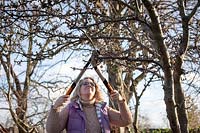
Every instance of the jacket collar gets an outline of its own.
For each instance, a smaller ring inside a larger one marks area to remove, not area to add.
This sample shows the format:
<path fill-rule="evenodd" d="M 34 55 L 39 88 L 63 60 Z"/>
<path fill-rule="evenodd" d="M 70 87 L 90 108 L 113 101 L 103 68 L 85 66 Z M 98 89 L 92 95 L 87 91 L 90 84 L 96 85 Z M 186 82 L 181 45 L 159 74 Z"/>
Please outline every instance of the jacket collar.
<path fill-rule="evenodd" d="M 75 100 L 77 101 L 72 102 L 72 105 L 74 108 L 83 110 L 82 103 L 81 105 L 80 100 Z M 99 108 L 104 109 L 107 104 L 108 103 L 101 101 L 103 102 L 97 102 L 96 101 L 95 106 Z"/>

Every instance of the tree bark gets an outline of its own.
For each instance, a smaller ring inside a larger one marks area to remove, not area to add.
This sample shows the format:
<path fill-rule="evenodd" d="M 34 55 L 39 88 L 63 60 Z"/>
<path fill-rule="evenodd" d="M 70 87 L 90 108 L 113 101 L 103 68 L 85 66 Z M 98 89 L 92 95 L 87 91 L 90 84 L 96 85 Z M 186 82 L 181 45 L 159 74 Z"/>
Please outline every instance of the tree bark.
<path fill-rule="evenodd" d="M 180 128 L 182 133 L 188 133 L 188 122 L 186 108 L 185 102 L 185 98 L 183 90 L 181 84 L 181 77 L 182 73 L 183 73 L 181 68 L 178 66 L 183 66 L 181 65 L 182 63 L 182 59 L 179 57 L 177 57 L 175 66 L 174 75 L 173 74 L 174 80 L 175 96 L 176 105 L 177 109 L 178 119 L 180 124 Z"/>
<path fill-rule="evenodd" d="M 165 75 L 164 87 L 163 85 L 164 93 L 164 99 L 166 106 L 167 117 L 168 117 L 170 123 L 170 127 L 171 127 L 173 133 L 180 133 L 180 130 L 177 117 L 175 106 L 174 95 L 173 90 L 174 92 L 173 84 L 173 80 L 172 73 L 173 72 L 169 71 L 164 73 L 167 75 Z M 165 73 L 169 73 L 167 74 Z"/>
<path fill-rule="evenodd" d="M 161 25 L 158 14 L 156 10 L 153 6 L 149 0 L 142 0 L 143 3 L 148 12 L 151 19 L 151 28 L 153 35 L 153 39 L 155 40 L 155 44 L 153 44 L 160 56 L 160 61 L 162 65 L 164 74 L 164 87 L 163 85 L 164 93 L 164 99 L 166 106 L 167 117 L 168 117 L 170 125 L 171 128 L 173 133 L 180 133 L 180 129 L 177 116 L 175 107 L 174 94 L 174 82 L 173 78 L 172 69 L 171 67 L 169 53 L 167 52 L 167 48 L 165 43 L 163 39 L 163 33 L 160 23 Z"/>

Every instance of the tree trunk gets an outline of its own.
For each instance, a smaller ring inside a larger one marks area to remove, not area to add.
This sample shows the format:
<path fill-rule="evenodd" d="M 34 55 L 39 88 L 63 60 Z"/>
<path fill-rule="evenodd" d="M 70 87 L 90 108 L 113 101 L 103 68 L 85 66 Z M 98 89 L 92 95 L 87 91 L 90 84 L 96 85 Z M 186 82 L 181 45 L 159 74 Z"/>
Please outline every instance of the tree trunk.
<path fill-rule="evenodd" d="M 17 126 L 19 131 L 19 133 L 24 133 L 28 132 L 27 119 L 26 120 L 27 105 L 27 99 L 25 98 L 21 98 L 17 100 L 18 103 L 18 107 L 16 109 L 16 113 L 18 121 L 16 122 L 18 122 Z"/>
<path fill-rule="evenodd" d="M 107 69 L 109 76 L 109 81 L 113 87 L 114 89 L 118 90 L 120 94 L 124 97 L 124 91 L 123 82 L 121 77 L 122 73 L 121 67 L 115 64 L 109 63 L 107 65 L 108 69 Z M 120 133 L 120 129 L 121 130 L 119 127 L 115 127 L 115 125 L 112 129 L 112 132 L 115 133 Z M 119 109 L 118 106 L 117 102 L 111 102 L 110 105 L 111 106 L 116 109 Z"/>
<path fill-rule="evenodd" d="M 108 64 L 107 65 L 108 69 L 107 69 L 109 76 L 109 81 L 113 87 L 115 89 L 121 93 L 123 96 L 124 92 L 123 94 L 124 89 L 122 79 L 121 80 L 122 70 L 121 71 L 120 66 L 114 65 L 110 63 Z M 117 105 L 118 104 L 114 102 L 114 108 L 118 109 Z"/>
<path fill-rule="evenodd" d="M 174 76 L 173 74 L 174 78 L 174 82 L 175 96 L 176 105 L 177 109 L 178 119 L 180 124 L 180 128 L 182 133 L 188 133 L 188 122 L 186 110 L 185 103 L 185 98 L 183 90 L 181 84 L 181 75 L 183 74 L 183 70 L 181 69 L 182 63 L 182 58 L 179 57 L 181 56 L 177 57 L 175 63 L 176 63 L 175 65 Z"/>
<path fill-rule="evenodd" d="M 169 120 L 170 126 L 172 130 L 173 133 L 180 133 L 179 125 L 178 122 L 176 114 L 174 98 L 172 97 L 174 96 L 173 93 L 173 85 L 172 87 L 173 82 L 172 78 L 170 79 L 166 79 L 165 82 L 163 89 L 164 89 L 164 99 L 166 106 L 167 117 Z"/>
<path fill-rule="evenodd" d="M 169 120 L 171 129 L 173 133 L 180 133 L 180 129 L 177 116 L 175 107 L 174 94 L 174 82 L 172 72 L 172 67 L 171 67 L 169 54 L 167 50 L 167 47 L 163 39 L 164 38 L 160 20 L 158 13 L 156 9 L 149 0 L 142 0 L 143 3 L 148 12 L 151 19 L 151 27 L 153 35 L 153 40 L 156 41 L 152 44 L 160 55 L 159 59 L 162 66 L 163 66 L 164 78 L 164 87 L 163 85 L 164 93 L 164 99 L 166 106 L 167 116 Z"/>
<path fill-rule="evenodd" d="M 165 67 L 168 65 L 165 65 L 164 68 L 165 77 L 163 89 L 164 89 L 164 99 L 166 106 L 167 116 L 169 120 L 170 124 L 170 126 L 172 130 L 173 133 L 180 133 L 180 129 L 177 116 L 176 111 L 174 97 L 174 82 L 172 72 L 170 69 L 166 69 L 169 67 Z"/>
<path fill-rule="evenodd" d="M 134 118 L 133 126 L 134 130 L 134 133 L 138 133 L 138 116 L 139 102 L 139 98 L 137 101 L 136 99 L 135 111 L 134 115 L 135 113 Z"/>

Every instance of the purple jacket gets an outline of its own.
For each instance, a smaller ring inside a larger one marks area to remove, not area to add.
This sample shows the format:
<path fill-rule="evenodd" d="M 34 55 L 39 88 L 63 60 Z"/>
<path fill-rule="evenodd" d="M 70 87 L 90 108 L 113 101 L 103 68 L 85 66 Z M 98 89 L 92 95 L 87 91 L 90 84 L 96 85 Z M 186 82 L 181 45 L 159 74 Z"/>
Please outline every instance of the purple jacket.
<path fill-rule="evenodd" d="M 67 133 L 86 133 L 86 125 L 85 120 L 86 122 L 86 117 L 84 113 L 80 107 L 78 103 L 74 102 L 73 102 L 69 104 L 69 110 L 68 119 L 66 127 Z M 95 104 L 96 106 L 96 112 L 100 114 L 97 114 L 102 129 L 102 133 L 110 133 L 110 128 L 108 114 L 105 102 Z"/>

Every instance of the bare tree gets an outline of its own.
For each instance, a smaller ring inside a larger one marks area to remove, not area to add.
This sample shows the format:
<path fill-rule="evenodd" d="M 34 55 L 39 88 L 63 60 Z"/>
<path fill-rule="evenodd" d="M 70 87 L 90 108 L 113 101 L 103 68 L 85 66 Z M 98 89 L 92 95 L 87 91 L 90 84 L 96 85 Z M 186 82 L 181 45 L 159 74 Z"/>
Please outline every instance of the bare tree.
<path fill-rule="evenodd" d="M 181 76 L 183 73 L 182 69 L 183 59 L 187 50 L 189 43 L 189 23 L 190 21 L 197 11 L 197 9 L 200 5 L 199 1 L 195 3 L 195 5 L 193 9 L 189 9 L 184 1 L 180 1 L 178 0 L 176 4 L 177 4 L 177 10 L 180 15 L 182 35 L 181 33 L 180 37 L 180 41 L 178 45 L 177 51 L 172 64 L 170 62 L 169 52 L 167 50 L 167 46 L 164 41 L 163 31 L 164 31 L 160 22 L 160 18 L 156 9 L 152 5 L 150 1 L 143 1 L 144 5 L 146 8 L 149 14 L 151 21 L 151 27 L 153 34 L 153 39 L 154 39 L 156 43 L 155 43 L 157 50 L 159 53 L 161 61 L 163 61 L 163 69 L 165 76 L 164 93 L 165 91 L 165 100 L 167 111 L 168 116 L 173 133 L 174 132 L 188 132 L 188 126 L 187 128 L 188 123 L 187 118 L 185 106 L 185 101 L 184 94 L 183 90 L 181 86 Z M 171 64 L 175 66 L 173 67 L 174 71 L 173 72 L 170 68 Z M 178 116 L 176 116 L 176 113 L 175 104 L 177 108 L 177 112 Z"/>
<path fill-rule="evenodd" d="M 49 89 L 54 89 L 57 85 L 62 83 L 66 83 L 66 81 L 49 79 L 51 81 L 43 81 L 43 78 L 47 70 L 43 70 L 42 74 L 40 76 L 40 67 L 42 70 L 43 65 L 42 61 L 46 59 L 50 59 L 59 52 L 75 42 L 72 42 L 69 38 L 68 43 L 64 42 L 59 36 L 62 36 L 62 33 L 58 33 L 60 27 L 60 23 L 56 23 L 56 16 L 55 18 L 51 15 L 51 11 L 46 12 L 47 6 L 43 3 L 37 4 L 36 1 L 14 1 L 1 1 L 1 13 L 3 14 L 1 17 L 1 29 L 0 40 L 1 44 L 0 49 L 0 54 L 1 70 L 3 74 L 2 83 L 0 88 L 6 98 L 8 109 L 15 123 L 18 127 L 20 133 L 31 132 L 37 132 L 36 126 L 42 124 L 44 125 L 45 117 L 47 113 L 47 102 L 49 99 Z M 46 90 L 42 93 L 41 89 Z M 57 62 L 57 63 L 62 62 L 62 60 Z M 44 10 L 42 6 L 46 7 Z M 67 32 L 65 35 L 67 36 Z"/>
<path fill-rule="evenodd" d="M 185 106 L 184 91 L 181 85 L 181 77 L 184 73 L 182 67 L 184 58 L 186 55 L 189 45 L 189 39 L 191 36 L 191 44 L 190 46 L 198 49 L 197 42 L 199 42 L 199 38 L 190 34 L 189 24 L 197 26 L 196 23 L 199 20 L 198 15 L 199 1 L 193 2 L 175 1 L 171 3 L 167 1 L 155 1 L 151 2 L 145 0 L 141 3 L 138 1 L 139 6 L 137 6 L 141 13 L 137 14 L 131 13 L 137 9 L 133 2 L 113 1 L 107 2 L 103 1 L 93 2 L 94 6 L 98 7 L 97 13 L 99 14 L 96 23 L 83 26 L 79 26 L 79 28 L 86 28 L 88 29 L 96 26 L 101 29 L 95 28 L 96 34 L 89 33 L 91 37 L 93 39 L 103 38 L 106 44 L 108 44 L 106 52 L 112 49 L 115 52 L 109 52 L 114 56 L 119 55 L 124 57 L 123 53 L 124 51 L 122 42 L 126 39 L 132 42 L 125 45 L 128 47 L 133 46 L 131 43 L 138 47 L 137 52 L 141 49 L 148 51 L 146 55 L 142 53 L 143 59 L 141 62 L 145 62 L 144 57 L 153 60 L 147 60 L 151 63 L 155 63 L 156 58 L 159 61 L 155 64 L 162 69 L 163 75 L 158 77 L 163 77 L 164 81 L 163 88 L 165 96 L 166 109 L 168 118 L 173 132 L 188 132 L 186 111 Z M 110 81 L 116 89 L 120 87 L 123 92 L 122 80 L 119 76 L 122 72 L 121 67 L 115 63 L 111 62 L 108 66 Z M 134 27 L 140 27 L 141 32 L 136 29 L 130 28 L 130 24 L 132 21 L 136 23 Z M 198 31 L 191 26 L 194 30 L 194 34 L 199 35 Z M 152 64 L 145 65 L 141 63 L 144 67 L 151 66 Z M 107 9 L 105 13 L 101 12 L 105 9 Z M 105 35 L 109 35 L 106 39 Z M 190 6 L 194 4 L 194 7 Z M 104 15 L 108 15 L 105 18 Z"/>
<path fill-rule="evenodd" d="M 199 65 L 199 11 L 200 1 L 185 1 L 179 0 L 175 1 L 155 0 L 151 1 L 147 0 L 137 0 L 131 1 L 113 0 L 109 1 L 103 0 L 94 1 L 70 0 L 66 1 L 60 0 L 50 1 L 52 0 L 42 1 L 23 1 L 19 0 L 14 2 L 1 1 L 1 27 L 0 41 L 1 45 L 0 50 L 1 67 L 5 72 L 7 84 L 2 84 L 1 89 L 6 97 L 9 104 L 9 109 L 15 122 L 17 123 L 21 131 L 33 129 L 30 125 L 26 125 L 32 122 L 27 120 L 27 111 L 29 94 L 32 90 L 39 94 L 38 88 L 50 90 L 61 87 L 57 84 L 66 82 L 58 80 L 42 81 L 43 75 L 38 76 L 39 69 L 44 61 L 53 59 L 56 54 L 65 53 L 67 49 L 91 51 L 95 49 L 100 51 L 101 58 L 106 63 L 109 76 L 109 80 L 113 87 L 121 92 L 126 98 L 127 102 L 134 96 L 139 104 L 139 98 L 143 95 L 137 93 L 137 84 L 143 80 L 149 75 L 148 84 L 143 86 L 145 91 L 152 82 L 160 80 L 163 81 L 164 98 L 166 106 L 167 115 L 173 132 L 188 132 L 188 127 L 187 116 L 185 108 L 185 100 L 181 77 L 194 72 L 199 77 L 199 67 L 195 68 L 196 71 L 191 71 L 193 65 Z M 186 79 L 185 83 L 192 86 L 198 91 L 195 83 Z M 26 69 L 20 72 L 16 71 L 21 66 Z M 16 100 L 18 105 L 13 107 L 13 100 Z M 68 58 L 58 60 L 58 63 L 67 60 Z M 36 106 L 35 112 L 40 112 Z M 137 119 L 135 119 L 134 126 L 137 122 Z M 43 97 L 45 100 L 49 97 Z M 48 72 L 40 72 L 44 74 Z M 137 132 L 137 125 L 135 129 Z"/>

